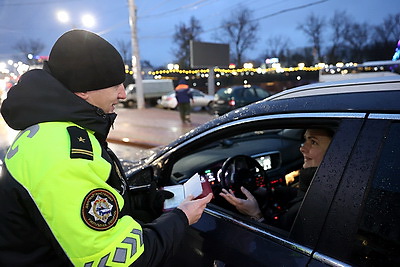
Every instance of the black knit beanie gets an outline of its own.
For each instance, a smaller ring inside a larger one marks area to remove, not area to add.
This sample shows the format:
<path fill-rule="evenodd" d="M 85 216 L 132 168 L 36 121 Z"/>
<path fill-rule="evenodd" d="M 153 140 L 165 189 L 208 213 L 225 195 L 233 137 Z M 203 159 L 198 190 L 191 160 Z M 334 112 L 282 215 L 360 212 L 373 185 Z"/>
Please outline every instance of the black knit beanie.
<path fill-rule="evenodd" d="M 63 34 L 55 43 L 49 55 L 48 66 L 52 75 L 67 87 L 71 92 L 82 92 L 102 89 L 123 83 L 125 79 L 125 67 L 121 55 L 111 44 L 101 37 L 91 32 L 83 30 L 72 30 Z"/>

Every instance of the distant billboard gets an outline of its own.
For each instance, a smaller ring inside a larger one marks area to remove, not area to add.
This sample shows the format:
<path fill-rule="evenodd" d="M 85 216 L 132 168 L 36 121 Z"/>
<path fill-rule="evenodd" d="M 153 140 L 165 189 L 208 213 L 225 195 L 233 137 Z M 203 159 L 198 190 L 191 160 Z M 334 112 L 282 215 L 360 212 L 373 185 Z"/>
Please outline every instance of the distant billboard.
<path fill-rule="evenodd" d="M 229 44 L 208 43 L 202 42 L 198 42 L 190 41 L 190 62 L 192 68 L 211 67 L 216 67 L 214 66 L 223 67 L 229 67 Z"/>

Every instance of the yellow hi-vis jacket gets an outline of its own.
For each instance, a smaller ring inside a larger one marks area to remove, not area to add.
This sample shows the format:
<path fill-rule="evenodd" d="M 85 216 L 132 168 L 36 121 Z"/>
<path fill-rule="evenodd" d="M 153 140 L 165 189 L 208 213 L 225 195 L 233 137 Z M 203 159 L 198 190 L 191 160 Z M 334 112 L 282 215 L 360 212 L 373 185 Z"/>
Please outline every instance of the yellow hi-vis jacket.
<path fill-rule="evenodd" d="M 13 178 L 28 192 L 51 232 L 74 266 L 130 266 L 144 251 L 142 228 L 136 221 L 129 216 L 121 216 L 120 212 L 125 204 L 121 195 L 113 188 L 106 183 L 111 170 L 111 164 L 101 157 L 102 149 L 92 132 L 85 130 L 72 123 L 64 122 L 46 122 L 34 125 L 20 132 L 13 144 L 9 149 L 5 158 L 5 165 Z"/>

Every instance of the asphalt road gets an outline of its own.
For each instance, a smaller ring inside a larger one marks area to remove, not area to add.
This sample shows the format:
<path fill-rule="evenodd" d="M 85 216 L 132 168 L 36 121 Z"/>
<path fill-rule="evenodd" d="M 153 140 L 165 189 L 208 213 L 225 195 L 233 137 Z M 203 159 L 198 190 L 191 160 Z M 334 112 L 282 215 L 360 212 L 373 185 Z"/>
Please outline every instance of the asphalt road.
<path fill-rule="evenodd" d="M 179 112 L 175 110 L 167 110 L 155 107 L 147 108 L 141 110 L 128 108 L 124 108 L 121 106 L 116 106 L 116 112 L 118 115 L 113 128 L 110 132 L 108 140 L 110 148 L 115 152 L 117 156 L 124 159 L 133 160 L 139 159 L 148 153 L 148 149 L 159 146 L 168 144 L 180 136 L 194 128 L 212 119 L 214 117 L 205 111 L 193 111 L 191 115 L 192 124 L 183 124 L 179 118 Z M 1 115 L 0 118 L 0 158 L 6 149 L 11 144 L 18 132 L 13 130 L 7 126 Z"/>

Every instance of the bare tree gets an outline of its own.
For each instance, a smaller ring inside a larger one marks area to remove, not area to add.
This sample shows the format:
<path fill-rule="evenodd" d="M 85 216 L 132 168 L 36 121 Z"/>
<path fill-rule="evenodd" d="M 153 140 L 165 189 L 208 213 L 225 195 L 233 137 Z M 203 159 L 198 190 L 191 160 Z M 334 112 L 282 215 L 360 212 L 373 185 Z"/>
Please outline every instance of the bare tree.
<path fill-rule="evenodd" d="M 317 61 L 321 62 L 323 61 L 321 48 L 322 42 L 322 31 L 325 26 L 326 26 L 324 18 L 317 17 L 317 16 L 312 13 L 306 19 L 304 24 L 299 24 L 298 29 L 302 30 L 309 38 L 312 42 L 315 56 Z"/>
<path fill-rule="evenodd" d="M 229 18 L 222 21 L 221 26 L 222 36 L 226 37 L 225 41 L 229 43 L 231 48 L 232 57 L 236 63 L 240 66 L 243 64 L 242 60 L 245 52 L 253 47 L 257 38 L 258 23 L 252 19 L 252 13 L 250 9 L 243 7 L 239 7 L 232 12 Z M 222 40 L 224 38 L 217 38 Z"/>
<path fill-rule="evenodd" d="M 130 41 L 122 40 L 117 40 L 117 42 L 116 44 L 122 56 L 123 60 L 126 65 L 131 65 L 131 45 Z"/>
<path fill-rule="evenodd" d="M 374 38 L 377 42 L 381 42 L 385 44 L 398 41 L 400 38 L 400 13 L 396 13 L 398 14 L 390 15 L 384 19 L 383 23 L 381 25 L 375 26 L 375 31 Z"/>
<path fill-rule="evenodd" d="M 289 38 L 281 35 L 276 35 L 278 36 L 275 36 L 268 38 L 266 44 L 267 44 L 266 55 L 268 57 L 277 57 L 281 54 L 287 49 L 289 42 Z"/>
<path fill-rule="evenodd" d="M 175 26 L 175 32 L 173 36 L 175 44 L 177 48 L 173 50 L 173 54 L 178 60 L 178 64 L 183 68 L 190 68 L 190 41 L 200 41 L 199 35 L 201 34 L 202 30 L 199 20 L 192 16 L 190 20 L 188 25 L 181 23 Z"/>
<path fill-rule="evenodd" d="M 287 65 L 288 64 L 287 60 L 289 56 L 289 50 L 288 48 L 290 40 L 287 36 L 278 35 L 268 38 L 266 43 L 267 47 L 267 48 L 263 56 L 263 57 L 268 58 L 276 57 L 279 58 L 280 62 L 285 64 Z"/>
<path fill-rule="evenodd" d="M 364 53 L 363 49 L 367 46 L 369 39 L 369 31 L 370 25 L 369 27 L 367 23 L 353 23 L 348 26 L 346 31 L 344 35 L 344 39 L 345 41 L 348 45 L 350 49 L 352 55 L 352 59 L 357 62 L 363 62 L 365 59 Z"/>
<path fill-rule="evenodd" d="M 330 47 L 328 44 L 328 50 L 327 59 L 328 63 L 335 63 L 339 61 L 343 60 L 343 55 L 339 55 L 339 50 L 343 50 L 344 38 L 348 28 L 351 24 L 350 19 L 346 12 L 347 11 L 340 11 L 336 10 L 333 15 L 329 22 L 330 27 L 332 31 L 332 34 L 330 39 Z"/>
<path fill-rule="evenodd" d="M 45 47 L 43 43 L 38 40 L 29 39 L 28 41 L 26 40 L 21 40 L 17 42 L 14 46 L 14 50 L 15 49 L 22 53 L 27 60 L 31 63 L 35 63 L 35 57 L 39 55 L 40 51 L 41 53 Z"/>

